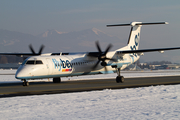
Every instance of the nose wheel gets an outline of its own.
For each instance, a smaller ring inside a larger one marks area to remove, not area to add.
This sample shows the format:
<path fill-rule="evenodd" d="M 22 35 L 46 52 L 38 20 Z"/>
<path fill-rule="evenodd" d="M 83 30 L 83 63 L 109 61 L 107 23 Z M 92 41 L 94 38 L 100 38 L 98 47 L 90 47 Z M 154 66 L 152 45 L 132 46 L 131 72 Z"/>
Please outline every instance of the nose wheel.
<path fill-rule="evenodd" d="M 123 83 L 124 81 L 124 77 L 122 76 L 120 76 L 120 68 L 117 68 L 117 74 L 118 76 L 116 78 L 116 82 L 119 83 Z"/>
<path fill-rule="evenodd" d="M 23 81 L 23 86 L 29 86 L 29 82 L 25 79 L 21 80 Z"/>

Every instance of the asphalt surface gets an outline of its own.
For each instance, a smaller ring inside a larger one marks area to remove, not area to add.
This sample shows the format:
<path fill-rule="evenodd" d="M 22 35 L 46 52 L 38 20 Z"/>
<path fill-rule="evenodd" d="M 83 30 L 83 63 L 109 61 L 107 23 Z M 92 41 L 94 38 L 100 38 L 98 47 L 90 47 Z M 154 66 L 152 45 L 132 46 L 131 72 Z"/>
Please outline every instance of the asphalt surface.
<path fill-rule="evenodd" d="M 64 81 L 60 83 L 46 82 L 33 82 L 35 83 L 30 82 L 29 86 L 24 87 L 23 85 L 22 87 L 22 83 L 4 83 L 0 84 L 0 98 L 7 97 L 23 96 L 32 95 L 54 94 L 65 93 L 79 92 L 86 91 L 100 90 L 107 89 L 120 89 L 127 88 L 142 87 L 156 85 L 167 85 L 180 84 L 180 76 L 165 76 L 161 77 L 150 77 L 130 78 L 125 78 L 125 82 L 123 83 L 116 83 L 115 78 L 111 79 L 94 79 L 90 80 L 70 81 Z"/>

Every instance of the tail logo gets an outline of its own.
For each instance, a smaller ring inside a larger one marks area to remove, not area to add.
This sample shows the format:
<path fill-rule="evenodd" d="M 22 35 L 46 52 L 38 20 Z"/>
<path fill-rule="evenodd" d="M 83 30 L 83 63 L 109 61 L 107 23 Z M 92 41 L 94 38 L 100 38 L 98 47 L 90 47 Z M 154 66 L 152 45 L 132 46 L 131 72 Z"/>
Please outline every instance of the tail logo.
<path fill-rule="evenodd" d="M 137 50 L 137 48 L 139 44 L 139 32 L 136 36 L 135 34 L 134 43 L 134 45 L 129 47 L 132 49 L 130 50 Z M 134 56 L 137 57 L 137 54 L 133 53 Z"/>
<path fill-rule="evenodd" d="M 135 41 L 134 39 L 136 47 L 138 46 L 139 42 L 139 32 L 138 35 L 135 36 Z"/>

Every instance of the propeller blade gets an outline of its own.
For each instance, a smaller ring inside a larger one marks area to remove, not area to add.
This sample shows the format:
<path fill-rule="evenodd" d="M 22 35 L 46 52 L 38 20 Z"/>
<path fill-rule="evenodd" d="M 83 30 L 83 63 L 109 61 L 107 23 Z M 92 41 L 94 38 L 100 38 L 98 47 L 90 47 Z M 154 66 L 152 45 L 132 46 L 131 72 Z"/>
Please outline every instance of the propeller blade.
<path fill-rule="evenodd" d="M 117 59 L 111 58 L 104 58 L 107 60 L 114 61 L 112 62 L 117 62 Z"/>
<path fill-rule="evenodd" d="M 96 46 L 100 54 L 102 53 L 100 46 L 98 41 L 96 41 Z"/>
<path fill-rule="evenodd" d="M 108 54 L 106 53 L 114 46 L 111 44 L 109 44 L 104 54 L 104 55 Z"/>
<path fill-rule="evenodd" d="M 41 45 L 38 55 L 39 54 L 40 56 L 45 46 L 43 45 Z"/>
<path fill-rule="evenodd" d="M 93 70 L 97 67 L 100 62 L 100 60 L 98 60 L 96 64 L 92 67 Z"/>
<path fill-rule="evenodd" d="M 36 54 L 31 44 L 30 43 L 29 47 L 33 55 L 37 55 Z"/>

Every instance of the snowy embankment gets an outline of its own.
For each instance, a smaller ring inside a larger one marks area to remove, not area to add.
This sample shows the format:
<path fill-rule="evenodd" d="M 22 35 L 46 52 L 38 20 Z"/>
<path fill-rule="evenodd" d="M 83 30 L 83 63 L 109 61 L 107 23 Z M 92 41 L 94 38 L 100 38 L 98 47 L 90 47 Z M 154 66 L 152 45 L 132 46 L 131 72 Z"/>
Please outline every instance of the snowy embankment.
<path fill-rule="evenodd" d="M 168 120 L 172 119 L 175 120 L 179 120 L 180 116 L 180 85 L 171 85 L 165 86 L 156 86 L 136 88 L 116 90 L 108 90 L 87 92 L 75 93 L 61 94 L 33 96 L 16 97 L 8 98 L 0 98 L 0 117 L 2 120 L 9 119 L 25 120 L 34 119 L 48 119 L 65 120 L 88 119 L 99 120 L 110 119 L 114 120 L 135 119 L 155 119 L 153 120 L 161 119 Z"/>

